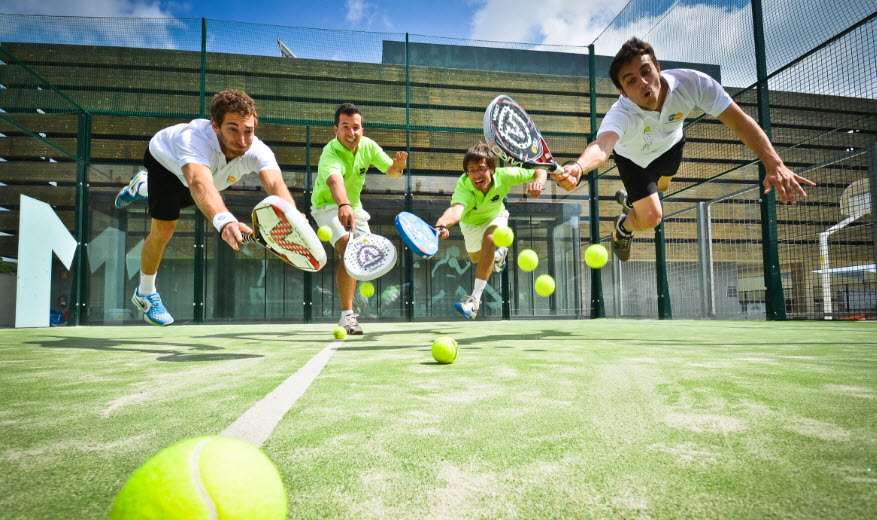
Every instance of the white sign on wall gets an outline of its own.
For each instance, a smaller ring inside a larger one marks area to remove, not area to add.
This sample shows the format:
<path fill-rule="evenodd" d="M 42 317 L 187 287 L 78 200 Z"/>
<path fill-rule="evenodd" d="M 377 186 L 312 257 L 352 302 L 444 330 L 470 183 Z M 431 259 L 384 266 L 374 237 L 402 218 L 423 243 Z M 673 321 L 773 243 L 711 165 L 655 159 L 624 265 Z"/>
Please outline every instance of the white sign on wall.
<path fill-rule="evenodd" d="M 51 288 L 52 256 L 53 252 L 69 271 L 78 244 L 49 204 L 21 194 L 20 198 L 15 327 L 49 327 Z"/>

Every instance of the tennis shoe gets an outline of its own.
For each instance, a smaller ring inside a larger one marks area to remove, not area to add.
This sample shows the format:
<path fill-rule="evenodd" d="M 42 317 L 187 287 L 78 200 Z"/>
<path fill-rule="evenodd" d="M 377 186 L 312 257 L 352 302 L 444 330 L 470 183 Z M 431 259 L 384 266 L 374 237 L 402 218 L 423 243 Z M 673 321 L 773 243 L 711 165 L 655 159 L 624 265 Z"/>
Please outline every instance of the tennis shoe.
<path fill-rule="evenodd" d="M 354 313 L 343 316 L 341 319 L 340 318 L 338 325 L 344 328 L 348 335 L 363 335 L 363 331 L 362 328 L 358 322 L 358 315 Z"/>
<path fill-rule="evenodd" d="M 463 301 L 454 304 L 454 309 L 466 319 L 473 320 L 477 317 L 480 301 L 469 295 Z"/>
<path fill-rule="evenodd" d="M 173 323 L 174 319 L 169 313 L 163 304 L 158 291 L 144 296 L 139 293 L 139 289 L 135 288 L 131 301 L 137 307 L 144 313 L 144 319 L 147 323 L 158 326 L 167 326 Z"/>
<path fill-rule="evenodd" d="M 632 233 L 624 234 L 620 232 L 621 222 L 625 217 L 625 215 L 621 215 L 616 219 L 615 228 L 612 234 L 612 240 L 613 252 L 620 261 L 627 261 L 630 257 L 633 234 Z"/>
<path fill-rule="evenodd" d="M 143 200 L 147 200 L 146 191 L 147 193 L 147 172 L 144 170 L 140 170 L 131 178 L 128 184 L 120 190 L 115 199 L 114 204 L 117 209 L 122 209 L 135 202 Z"/>

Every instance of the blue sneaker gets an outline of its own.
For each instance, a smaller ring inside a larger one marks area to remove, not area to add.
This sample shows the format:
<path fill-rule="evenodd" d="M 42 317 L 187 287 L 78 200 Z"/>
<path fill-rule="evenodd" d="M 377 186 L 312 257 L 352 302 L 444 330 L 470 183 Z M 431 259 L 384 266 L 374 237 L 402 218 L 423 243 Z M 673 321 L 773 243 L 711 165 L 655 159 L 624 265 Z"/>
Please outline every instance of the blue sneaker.
<path fill-rule="evenodd" d="M 122 209 L 135 202 L 143 200 L 147 200 L 147 172 L 144 170 L 140 170 L 132 177 L 128 184 L 120 190 L 115 199 L 114 204 L 117 209 Z"/>
<path fill-rule="evenodd" d="M 468 295 L 465 300 L 454 304 L 454 309 L 466 319 L 470 320 L 474 320 L 477 316 L 480 301 Z"/>
<path fill-rule="evenodd" d="M 144 313 L 144 320 L 148 323 L 159 326 L 167 326 L 173 323 L 174 319 L 169 313 L 162 303 L 159 293 L 155 292 L 145 296 L 140 295 L 137 287 L 130 301 Z"/>

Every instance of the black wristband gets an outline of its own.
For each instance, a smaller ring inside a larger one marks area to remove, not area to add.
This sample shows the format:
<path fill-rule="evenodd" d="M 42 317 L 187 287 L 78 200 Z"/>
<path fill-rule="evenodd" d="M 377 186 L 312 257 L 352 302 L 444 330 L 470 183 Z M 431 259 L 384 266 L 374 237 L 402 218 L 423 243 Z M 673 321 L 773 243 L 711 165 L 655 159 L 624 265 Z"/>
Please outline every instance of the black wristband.
<path fill-rule="evenodd" d="M 338 208 L 341 208 L 343 206 L 348 206 L 352 207 L 350 203 L 343 203 L 338 205 Z"/>

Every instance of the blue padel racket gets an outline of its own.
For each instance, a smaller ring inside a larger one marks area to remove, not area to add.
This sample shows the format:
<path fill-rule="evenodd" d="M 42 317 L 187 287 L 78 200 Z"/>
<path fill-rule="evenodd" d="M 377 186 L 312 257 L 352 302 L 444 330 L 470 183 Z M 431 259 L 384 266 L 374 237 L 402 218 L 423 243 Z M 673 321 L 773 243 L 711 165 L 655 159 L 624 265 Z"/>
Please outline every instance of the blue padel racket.
<path fill-rule="evenodd" d="M 429 258 L 437 254 L 439 243 L 437 230 L 433 227 L 417 216 L 409 212 L 400 212 L 395 219 L 395 226 L 399 233 L 405 245 L 413 252 L 419 256 Z"/>

